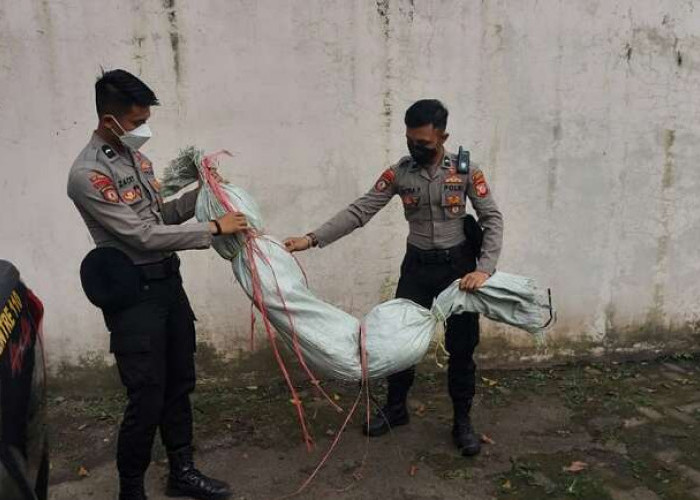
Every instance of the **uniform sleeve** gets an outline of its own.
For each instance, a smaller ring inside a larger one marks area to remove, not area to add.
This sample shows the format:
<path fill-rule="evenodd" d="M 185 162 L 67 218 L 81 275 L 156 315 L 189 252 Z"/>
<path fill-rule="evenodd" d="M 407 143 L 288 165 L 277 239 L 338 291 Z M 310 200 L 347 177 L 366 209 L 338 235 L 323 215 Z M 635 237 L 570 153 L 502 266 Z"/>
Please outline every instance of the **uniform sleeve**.
<path fill-rule="evenodd" d="M 75 204 L 81 207 L 106 229 L 127 244 L 140 251 L 171 251 L 206 248 L 211 245 L 212 239 L 208 222 L 177 226 L 159 225 L 142 220 L 134 210 L 120 200 L 118 193 L 111 177 L 95 170 L 85 170 L 72 173 L 67 192 Z"/>
<path fill-rule="evenodd" d="M 478 259 L 477 270 L 491 274 L 495 272 L 499 256 L 501 252 L 503 239 L 503 217 L 496 203 L 483 173 L 479 168 L 472 166 L 469 176 L 467 194 L 476 212 L 479 223 L 483 230 L 483 239 L 481 253 Z"/>
<path fill-rule="evenodd" d="M 324 247 L 349 234 L 359 227 L 363 226 L 390 201 L 396 192 L 395 179 L 396 169 L 392 167 L 384 171 L 371 189 L 364 195 L 356 200 L 313 232 L 317 239 L 320 247 Z"/>
<path fill-rule="evenodd" d="M 164 222 L 169 225 L 176 224 L 180 224 L 194 217 L 196 201 L 200 190 L 200 188 L 198 188 L 187 192 L 176 199 L 163 203 L 161 212 Z"/>

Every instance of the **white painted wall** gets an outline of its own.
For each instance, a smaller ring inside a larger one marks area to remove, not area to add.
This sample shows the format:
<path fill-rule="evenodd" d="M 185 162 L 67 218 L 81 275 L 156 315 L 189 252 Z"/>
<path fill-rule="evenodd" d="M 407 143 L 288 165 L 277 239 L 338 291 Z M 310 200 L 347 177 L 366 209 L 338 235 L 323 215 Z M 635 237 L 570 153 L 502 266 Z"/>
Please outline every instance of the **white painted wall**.
<path fill-rule="evenodd" d="M 403 110 L 419 97 L 439 97 L 450 107 L 451 147 L 464 144 L 483 165 L 506 219 L 506 242 L 501 269 L 533 276 L 554 289 L 560 318 L 552 337 L 551 352 L 571 347 L 628 347 L 641 338 L 669 343 L 698 332 L 700 321 L 700 170 L 696 166 L 700 139 L 700 2 L 671 0 L 568 1 L 346 0 L 164 0 L 98 1 L 0 0 L 0 257 L 13 261 L 47 305 L 46 333 L 52 366 L 106 352 L 107 336 L 99 314 L 83 297 L 78 278 L 79 263 L 92 244 L 79 216 L 65 194 L 67 170 L 95 127 L 93 84 L 101 66 L 133 70 L 155 89 L 163 104 L 151 119 L 155 137 L 144 149 L 161 169 L 181 146 L 193 143 L 210 150 L 226 147 L 239 153 L 224 169 L 228 178 L 255 193 L 267 216 L 270 233 L 281 236 L 309 231 L 370 187 L 385 166 L 404 154 Z M 397 199 L 367 227 L 328 248 L 301 256 L 315 288 L 322 297 L 360 315 L 388 294 L 397 278 L 406 228 Z M 198 316 L 200 337 L 231 353 L 247 346 L 249 308 L 225 263 L 212 250 L 184 254 L 184 278 Z M 526 354 L 532 345 L 524 334 L 490 326 L 484 339 L 503 339 Z M 506 352 L 494 344 L 484 354 L 497 357 Z"/>

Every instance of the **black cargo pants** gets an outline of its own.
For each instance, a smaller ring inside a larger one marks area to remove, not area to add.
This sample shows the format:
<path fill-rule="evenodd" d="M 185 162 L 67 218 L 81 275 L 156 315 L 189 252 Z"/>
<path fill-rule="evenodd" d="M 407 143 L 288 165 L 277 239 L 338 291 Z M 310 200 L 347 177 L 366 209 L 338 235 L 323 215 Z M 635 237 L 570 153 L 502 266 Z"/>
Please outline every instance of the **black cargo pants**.
<path fill-rule="evenodd" d="M 424 251 L 409 245 L 402 266 L 396 297 L 409 299 L 427 308 L 431 308 L 434 298 L 454 281 L 476 269 L 476 256 L 467 244 L 447 250 L 437 251 Z M 466 313 L 450 317 L 447 322 L 445 343 L 450 356 L 448 363 L 448 389 L 454 404 L 462 404 L 472 399 L 475 393 L 475 375 L 476 365 L 473 359 L 473 353 L 479 342 L 479 316 L 475 313 Z M 388 377 L 389 392 L 388 403 L 395 404 L 405 401 L 415 376 L 415 366 Z"/>
<path fill-rule="evenodd" d="M 111 350 L 115 355 L 121 380 L 127 391 L 128 402 L 118 436 L 117 465 L 121 477 L 137 477 L 144 474 L 151 460 L 151 451 L 156 430 L 159 429 L 164 446 L 171 452 L 192 443 L 192 414 L 189 396 L 195 385 L 194 351 L 195 345 L 194 315 L 184 290 L 179 272 L 175 272 L 163 279 L 143 279 L 134 305 L 120 311 L 105 314 L 106 323 L 111 333 Z"/>

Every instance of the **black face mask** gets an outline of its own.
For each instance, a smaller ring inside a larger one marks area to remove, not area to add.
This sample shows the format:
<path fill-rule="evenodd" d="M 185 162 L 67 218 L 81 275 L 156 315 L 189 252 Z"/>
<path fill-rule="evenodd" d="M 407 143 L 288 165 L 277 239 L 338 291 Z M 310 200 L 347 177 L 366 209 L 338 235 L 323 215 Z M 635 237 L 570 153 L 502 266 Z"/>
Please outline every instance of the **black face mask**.
<path fill-rule="evenodd" d="M 414 144 L 410 142 L 407 144 L 410 154 L 414 161 L 420 165 L 426 165 L 430 163 L 434 158 L 436 154 L 437 149 L 418 144 Z"/>

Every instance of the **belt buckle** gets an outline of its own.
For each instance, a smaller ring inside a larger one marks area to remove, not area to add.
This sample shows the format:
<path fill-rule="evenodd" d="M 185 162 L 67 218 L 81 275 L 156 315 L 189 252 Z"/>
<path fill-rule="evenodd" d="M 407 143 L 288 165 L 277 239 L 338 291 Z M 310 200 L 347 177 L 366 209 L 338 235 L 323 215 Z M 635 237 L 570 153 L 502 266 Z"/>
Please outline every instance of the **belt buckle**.
<path fill-rule="evenodd" d="M 439 251 L 439 262 L 442 263 L 446 263 L 451 261 L 451 253 L 449 249 L 444 249 Z"/>

